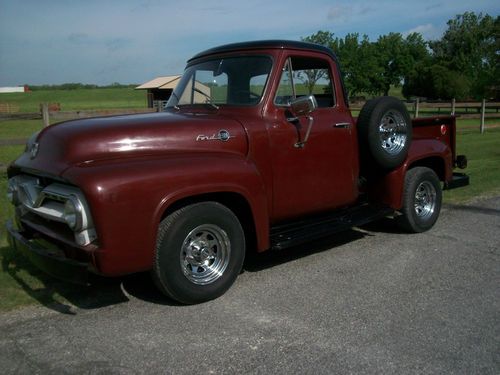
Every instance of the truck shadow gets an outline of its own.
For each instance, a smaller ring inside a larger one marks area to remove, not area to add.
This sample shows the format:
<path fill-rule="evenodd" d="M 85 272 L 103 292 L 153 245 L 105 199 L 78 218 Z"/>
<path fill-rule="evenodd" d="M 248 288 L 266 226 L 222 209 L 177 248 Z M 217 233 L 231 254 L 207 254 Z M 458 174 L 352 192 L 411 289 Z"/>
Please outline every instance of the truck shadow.
<path fill-rule="evenodd" d="M 256 272 L 266 269 L 315 254 L 331 250 L 364 237 L 369 234 L 354 230 L 348 230 L 298 246 L 279 251 L 272 250 L 261 253 L 248 253 L 243 267 L 243 271 Z"/>
<path fill-rule="evenodd" d="M 394 218 L 386 217 L 377 220 L 369 223 L 362 226 L 361 229 L 371 232 L 379 233 L 402 234 L 407 234 L 401 229 L 400 229 L 396 223 Z"/>
<path fill-rule="evenodd" d="M 43 306 L 63 314 L 76 315 L 78 309 L 91 310 L 128 302 L 132 299 L 138 299 L 152 304 L 171 306 L 183 306 L 160 293 L 154 284 L 148 272 L 144 272 L 117 278 L 106 278 L 92 275 L 89 286 L 76 285 L 60 281 L 40 271 L 21 255 L 16 253 L 10 247 L 0 248 L 2 271 L 10 276 L 21 288 L 23 292 Z M 242 272 L 256 272 L 325 251 L 332 251 L 341 246 L 372 234 L 356 230 L 349 230 L 299 246 L 280 251 L 269 251 L 262 253 L 249 253 L 246 257 Z M 10 298 L 16 298 L 15 294 Z"/>
<path fill-rule="evenodd" d="M 445 207 L 444 208 L 455 210 L 463 211 L 467 211 L 491 216 L 500 216 L 500 208 L 490 207 L 485 207 L 472 205 L 454 204 L 447 204 L 443 206 Z"/>
<path fill-rule="evenodd" d="M 72 284 L 58 280 L 40 271 L 21 255 L 14 252 L 9 246 L 0 248 L 2 271 L 6 274 L 21 288 L 25 295 L 14 287 L 9 287 L 7 279 L 3 281 L 3 288 L 9 288 L 10 292 L 5 292 L 6 300 L 11 298 L 12 302 L 2 303 L 3 307 L 15 307 L 20 304 L 29 304 L 29 298 L 35 300 L 41 305 L 63 314 L 75 315 L 78 309 L 90 310 L 118 304 L 130 301 L 131 296 L 151 303 L 175 306 L 180 304 L 165 297 L 158 291 L 147 272 L 114 278 L 108 278 L 92 275 L 88 286 Z"/>

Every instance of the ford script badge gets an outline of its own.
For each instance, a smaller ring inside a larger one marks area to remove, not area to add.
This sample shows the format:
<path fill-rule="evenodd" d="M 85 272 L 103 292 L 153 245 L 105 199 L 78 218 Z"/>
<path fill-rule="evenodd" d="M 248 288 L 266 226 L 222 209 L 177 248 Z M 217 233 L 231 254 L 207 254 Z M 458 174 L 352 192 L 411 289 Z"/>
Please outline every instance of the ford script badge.
<path fill-rule="evenodd" d="M 216 134 L 209 136 L 201 134 L 197 136 L 196 141 L 207 141 L 216 140 L 223 141 L 223 142 L 227 141 L 231 138 L 234 138 L 234 136 L 231 136 L 229 132 L 226 130 L 222 129 Z"/>

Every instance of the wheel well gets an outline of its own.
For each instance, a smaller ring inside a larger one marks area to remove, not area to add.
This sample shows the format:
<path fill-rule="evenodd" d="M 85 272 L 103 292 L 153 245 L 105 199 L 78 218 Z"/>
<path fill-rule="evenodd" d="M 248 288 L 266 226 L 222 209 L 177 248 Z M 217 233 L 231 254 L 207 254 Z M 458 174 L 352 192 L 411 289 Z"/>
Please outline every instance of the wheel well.
<path fill-rule="evenodd" d="M 408 169 L 409 170 L 415 167 L 426 167 L 432 169 L 437 175 L 440 180 L 443 181 L 445 180 L 445 166 L 444 161 L 442 158 L 438 157 L 430 157 L 428 158 L 427 158 L 416 161 L 409 166 Z"/>
<path fill-rule="evenodd" d="M 222 192 L 218 193 L 212 193 L 186 197 L 175 202 L 166 209 L 161 218 L 161 221 L 170 214 L 181 208 L 191 204 L 210 201 L 219 203 L 230 209 L 237 217 L 245 233 L 246 247 L 247 253 L 250 249 L 255 250 L 256 248 L 256 232 L 252 212 L 247 200 L 241 195 L 237 193 L 227 192 Z"/>

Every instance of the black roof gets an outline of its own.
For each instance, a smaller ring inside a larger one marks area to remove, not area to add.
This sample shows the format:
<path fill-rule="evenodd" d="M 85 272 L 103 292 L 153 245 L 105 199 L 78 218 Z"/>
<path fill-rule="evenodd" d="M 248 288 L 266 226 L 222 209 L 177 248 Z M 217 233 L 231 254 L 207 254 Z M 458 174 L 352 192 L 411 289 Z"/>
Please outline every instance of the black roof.
<path fill-rule="evenodd" d="M 191 61 L 196 59 L 214 54 L 243 50 L 254 49 L 272 48 L 283 49 L 305 49 L 318 51 L 329 55 L 336 61 L 338 60 L 332 50 L 324 46 L 317 44 L 299 41 L 279 40 L 264 40 L 260 41 L 253 41 L 228 44 L 212 48 L 199 53 L 187 61 Z"/>

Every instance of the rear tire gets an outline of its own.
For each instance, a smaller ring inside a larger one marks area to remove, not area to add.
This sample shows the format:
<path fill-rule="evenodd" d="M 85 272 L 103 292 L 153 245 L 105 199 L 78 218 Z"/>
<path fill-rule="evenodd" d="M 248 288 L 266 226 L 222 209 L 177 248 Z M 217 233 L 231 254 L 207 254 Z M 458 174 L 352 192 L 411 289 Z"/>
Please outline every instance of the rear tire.
<path fill-rule="evenodd" d="M 157 239 L 156 253 L 152 275 L 154 280 L 160 291 L 173 299 L 185 304 L 192 304 L 204 302 L 218 297 L 227 291 L 234 282 L 241 270 L 243 263 L 245 251 L 245 241 L 244 232 L 235 214 L 222 204 L 215 202 L 201 202 L 184 207 L 169 215 L 160 223 Z"/>
<path fill-rule="evenodd" d="M 416 167 L 406 171 L 403 200 L 403 207 L 401 210 L 401 215 L 396 218 L 398 225 L 404 230 L 411 233 L 419 233 L 429 230 L 435 223 L 439 217 L 442 201 L 442 191 L 440 182 L 435 172 L 429 168 L 423 167 Z"/>

